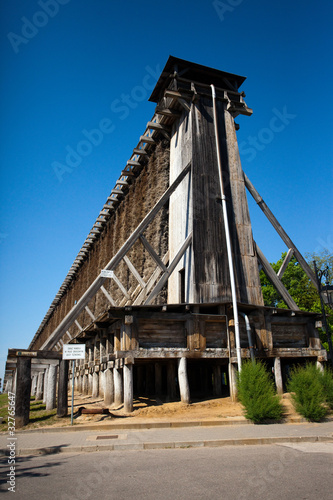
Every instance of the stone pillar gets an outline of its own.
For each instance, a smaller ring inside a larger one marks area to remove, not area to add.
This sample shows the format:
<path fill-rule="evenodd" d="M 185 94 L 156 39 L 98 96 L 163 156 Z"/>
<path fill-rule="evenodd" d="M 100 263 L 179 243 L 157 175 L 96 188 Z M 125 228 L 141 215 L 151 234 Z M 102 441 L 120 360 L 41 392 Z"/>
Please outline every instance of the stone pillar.
<path fill-rule="evenodd" d="M 82 377 L 82 393 L 85 395 L 89 394 L 88 393 L 88 375 L 84 373 Z"/>
<path fill-rule="evenodd" d="M 16 388 L 15 407 L 15 424 L 16 428 L 20 428 L 28 424 L 29 420 L 30 404 L 31 380 L 31 358 L 21 357 L 19 356 L 17 359 L 17 364 L 16 368 L 17 376 Z"/>
<path fill-rule="evenodd" d="M 275 381 L 277 392 L 280 395 L 284 394 L 283 393 L 283 384 L 281 366 L 281 361 L 280 357 L 276 357 L 274 360 L 274 373 Z"/>
<path fill-rule="evenodd" d="M 175 380 L 176 376 L 175 363 L 171 360 L 170 360 L 167 366 L 167 392 L 168 400 L 174 400 L 176 396 L 176 385 Z"/>
<path fill-rule="evenodd" d="M 221 366 L 219 365 L 214 365 L 213 368 L 213 392 L 214 396 L 221 397 L 222 393 L 222 387 L 221 370 Z"/>
<path fill-rule="evenodd" d="M 63 417 L 67 416 L 68 412 L 68 382 L 69 364 L 69 360 L 60 360 L 59 369 L 58 395 L 57 408 L 57 417 Z"/>
<path fill-rule="evenodd" d="M 120 406 L 123 402 L 122 373 L 121 368 L 117 367 L 115 367 L 113 371 L 114 379 L 114 405 L 116 406 Z M 116 360 L 116 362 L 118 361 L 120 360 Z"/>
<path fill-rule="evenodd" d="M 124 364 L 123 370 L 124 388 L 124 408 L 125 412 L 129 412 L 128 413 L 133 411 L 133 365 L 131 364 Z"/>
<path fill-rule="evenodd" d="M 48 381 L 49 365 L 44 372 L 43 383 L 43 403 L 46 404 L 46 400 L 48 387 Z"/>
<path fill-rule="evenodd" d="M 88 394 L 91 395 L 92 395 L 93 389 L 93 375 L 89 370 L 88 379 Z"/>
<path fill-rule="evenodd" d="M 106 406 L 109 406 L 113 404 L 114 400 L 114 387 L 113 370 L 109 368 L 105 370 L 104 379 L 104 402 Z"/>
<path fill-rule="evenodd" d="M 31 390 L 31 396 L 34 397 L 35 397 L 37 388 L 37 377 L 38 375 L 36 373 L 32 375 Z"/>
<path fill-rule="evenodd" d="M 155 393 L 157 396 L 161 396 L 162 392 L 162 367 L 160 363 L 156 361 L 155 366 Z"/>
<path fill-rule="evenodd" d="M 38 374 L 37 383 L 36 396 L 36 400 L 42 400 L 43 396 L 43 389 L 44 373 L 46 372 L 40 371 Z"/>
<path fill-rule="evenodd" d="M 236 364 L 229 362 L 228 368 L 229 376 L 229 382 L 230 396 L 232 401 L 235 402 L 237 399 L 237 373 Z"/>
<path fill-rule="evenodd" d="M 182 403 L 189 404 L 190 402 L 190 392 L 187 374 L 187 360 L 184 356 L 178 360 L 178 376 L 180 393 L 181 401 Z"/>
<path fill-rule="evenodd" d="M 96 372 L 94 372 L 92 378 L 93 376 L 92 381 L 93 385 L 92 390 L 92 397 L 97 398 L 99 394 L 99 374 Z"/>
<path fill-rule="evenodd" d="M 46 410 L 51 410 L 55 408 L 56 408 L 56 396 L 57 374 L 57 365 L 51 364 L 50 366 L 49 364 L 48 377 L 47 389 L 46 402 Z"/>
<path fill-rule="evenodd" d="M 99 396 L 102 398 L 104 398 L 104 371 L 100 370 L 99 375 Z"/>

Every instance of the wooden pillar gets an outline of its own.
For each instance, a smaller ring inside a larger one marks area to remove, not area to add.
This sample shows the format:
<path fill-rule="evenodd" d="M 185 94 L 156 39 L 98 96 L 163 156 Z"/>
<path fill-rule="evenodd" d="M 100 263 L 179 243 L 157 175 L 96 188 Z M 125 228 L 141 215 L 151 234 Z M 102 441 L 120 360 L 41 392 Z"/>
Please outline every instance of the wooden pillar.
<path fill-rule="evenodd" d="M 92 397 L 96 397 L 95 398 L 99 396 L 99 374 L 96 372 L 93 373 L 93 377 L 92 382 L 93 382 L 92 393 Z"/>
<path fill-rule="evenodd" d="M 277 392 L 280 395 L 284 394 L 283 393 L 283 384 L 281 366 L 281 361 L 280 357 L 276 357 L 274 360 L 274 373 L 275 381 Z"/>
<path fill-rule="evenodd" d="M 119 406 L 122 404 L 123 400 L 123 396 L 122 377 L 122 370 L 119 366 L 119 363 L 117 363 L 113 371 L 114 379 L 114 402 L 115 406 Z M 119 360 L 116 360 L 116 362 L 119 362 Z"/>
<path fill-rule="evenodd" d="M 161 362 L 156 362 L 155 365 L 155 393 L 157 396 L 161 396 L 162 392 L 162 367 L 160 363 Z"/>
<path fill-rule="evenodd" d="M 170 360 L 167 366 L 167 384 L 168 400 L 174 400 L 176 396 L 176 385 L 175 381 L 176 375 L 175 364 L 173 360 Z"/>
<path fill-rule="evenodd" d="M 48 381 L 49 365 L 44 372 L 43 383 L 43 403 L 47 404 L 46 403 L 46 401 L 48 386 Z"/>
<path fill-rule="evenodd" d="M 237 373 L 236 364 L 229 362 L 228 368 L 229 374 L 229 383 L 230 395 L 231 399 L 233 402 L 237 400 Z"/>
<path fill-rule="evenodd" d="M 56 408 L 56 397 L 57 375 L 57 365 L 51 364 L 50 366 L 49 364 L 48 377 L 47 389 L 46 402 L 46 410 L 51 410 L 55 408 Z"/>
<path fill-rule="evenodd" d="M 178 374 L 179 386 L 181 401 L 182 403 L 189 404 L 190 402 L 190 392 L 187 374 L 187 360 L 184 356 L 178 360 Z"/>
<path fill-rule="evenodd" d="M 110 367 L 105 370 L 104 377 L 104 385 L 105 383 L 104 392 L 104 404 L 108 406 L 113 404 L 114 400 L 114 388 L 113 371 Z"/>
<path fill-rule="evenodd" d="M 98 376 L 99 374 L 99 397 L 104 398 L 104 371 L 100 370 Z"/>
<path fill-rule="evenodd" d="M 32 375 L 31 388 L 31 396 L 34 397 L 35 397 L 37 388 L 37 377 L 38 375 L 36 373 Z"/>
<path fill-rule="evenodd" d="M 129 412 L 128 413 L 133 411 L 133 365 L 132 363 L 126 364 L 126 362 L 125 362 L 123 367 L 123 371 L 124 395 L 124 408 L 125 412 Z"/>
<path fill-rule="evenodd" d="M 93 387 L 93 375 L 90 371 L 89 373 L 88 376 L 88 394 L 91 395 L 92 395 Z"/>
<path fill-rule="evenodd" d="M 59 369 L 58 393 L 57 408 L 57 417 L 63 417 L 67 416 L 68 412 L 68 382 L 69 364 L 69 360 L 60 360 Z"/>
<path fill-rule="evenodd" d="M 89 394 L 88 393 L 88 376 L 85 372 L 82 377 L 82 393 L 85 395 Z"/>
<path fill-rule="evenodd" d="M 221 370 L 221 366 L 219 365 L 214 365 L 213 368 L 213 392 L 214 396 L 221 397 L 222 393 L 222 387 Z"/>
<path fill-rule="evenodd" d="M 44 371 L 40 371 L 38 374 L 37 384 L 36 395 L 36 400 L 42 400 L 43 396 L 43 389 L 44 373 L 45 373 Z"/>
<path fill-rule="evenodd" d="M 28 424 L 29 420 L 30 404 L 31 380 L 31 360 L 32 359 L 18 356 L 17 360 L 17 364 L 16 368 L 17 374 L 16 388 L 15 407 L 15 424 L 16 428 L 20 428 Z"/>

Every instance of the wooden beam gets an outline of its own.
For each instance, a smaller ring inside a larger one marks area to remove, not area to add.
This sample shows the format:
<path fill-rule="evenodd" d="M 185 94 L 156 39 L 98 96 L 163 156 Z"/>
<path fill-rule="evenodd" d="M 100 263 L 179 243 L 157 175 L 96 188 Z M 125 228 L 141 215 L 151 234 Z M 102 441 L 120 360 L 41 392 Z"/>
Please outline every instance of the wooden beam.
<path fill-rule="evenodd" d="M 116 305 L 116 304 L 109 293 L 107 291 L 104 287 L 103 284 L 100 288 L 103 293 L 109 301 L 111 304 L 111 305 L 115 307 Z"/>
<path fill-rule="evenodd" d="M 155 144 L 155 140 L 152 137 L 148 136 L 140 136 L 140 141 L 139 141 L 140 143 Z"/>
<path fill-rule="evenodd" d="M 130 271 L 131 271 L 135 278 L 141 286 L 143 288 L 147 287 L 145 282 L 140 275 L 135 267 L 130 260 L 126 254 L 123 259 L 128 267 Z"/>
<path fill-rule="evenodd" d="M 149 213 L 145 217 L 118 251 L 105 267 L 108 270 L 114 270 L 122 259 L 151 222 L 162 207 L 167 202 L 171 195 L 189 172 L 191 168 L 190 162 L 181 172 L 177 178 L 161 197 Z M 99 274 L 76 304 L 55 329 L 41 347 L 44 349 L 53 347 L 80 314 L 84 308 L 95 295 L 107 278 L 102 278 Z"/>
<path fill-rule="evenodd" d="M 253 185 L 248 178 L 244 172 L 244 178 L 245 184 L 250 193 L 260 208 L 271 223 L 281 238 L 289 249 L 293 249 L 296 258 L 304 271 L 315 286 L 318 291 L 318 286 L 315 275 L 314 273 L 292 241 L 277 220 Z"/>
<path fill-rule="evenodd" d="M 292 257 L 294 253 L 294 249 L 290 248 L 277 274 L 277 276 L 280 280 L 281 279 Z"/>
<path fill-rule="evenodd" d="M 275 272 L 266 258 L 256 243 L 254 242 L 255 249 L 261 264 L 267 276 L 272 283 L 275 287 L 289 308 L 293 310 L 298 311 L 299 309 L 297 305 L 292 298 L 287 290 L 284 286 L 281 281 L 277 276 Z"/>
<path fill-rule="evenodd" d="M 168 270 L 160 258 L 152 247 L 147 240 L 144 235 L 140 235 L 140 240 L 148 252 L 155 261 L 160 268 L 165 272 Z"/>

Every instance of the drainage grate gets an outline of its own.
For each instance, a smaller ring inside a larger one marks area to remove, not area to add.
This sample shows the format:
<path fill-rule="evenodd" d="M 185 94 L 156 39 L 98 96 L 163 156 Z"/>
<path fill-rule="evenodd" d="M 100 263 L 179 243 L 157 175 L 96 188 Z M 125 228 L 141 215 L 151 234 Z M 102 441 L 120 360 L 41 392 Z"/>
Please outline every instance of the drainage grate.
<path fill-rule="evenodd" d="M 104 439 L 117 439 L 118 437 L 118 435 L 109 435 L 105 436 L 97 436 L 96 438 L 97 440 Z"/>

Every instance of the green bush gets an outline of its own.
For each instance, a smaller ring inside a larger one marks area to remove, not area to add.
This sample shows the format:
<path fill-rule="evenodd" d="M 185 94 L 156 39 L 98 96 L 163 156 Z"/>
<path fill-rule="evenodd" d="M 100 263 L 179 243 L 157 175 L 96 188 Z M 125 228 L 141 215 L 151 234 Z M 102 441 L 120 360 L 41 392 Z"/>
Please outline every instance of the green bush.
<path fill-rule="evenodd" d="M 333 374 L 332 370 L 327 369 L 329 370 L 325 370 L 323 374 L 321 379 L 324 389 L 325 396 L 328 407 L 332 410 L 333 410 Z"/>
<path fill-rule="evenodd" d="M 297 412 L 310 421 L 320 421 L 327 413 L 327 409 L 325 405 L 327 398 L 326 394 L 325 383 L 329 384 L 327 375 L 324 382 L 324 376 L 314 364 L 308 364 L 305 366 L 296 366 L 291 372 L 290 380 L 287 385 L 288 391 L 291 392 L 292 400 L 295 408 Z"/>
<path fill-rule="evenodd" d="M 265 365 L 259 361 L 255 363 L 247 361 L 242 364 L 242 368 L 238 380 L 238 397 L 245 409 L 245 417 L 257 423 L 263 422 L 271 419 L 276 420 L 282 419 L 283 409 L 279 398 L 276 394 L 275 387 L 271 377 L 266 370 Z"/>

